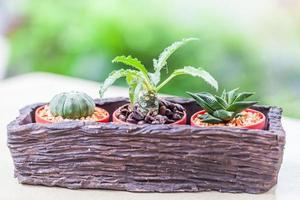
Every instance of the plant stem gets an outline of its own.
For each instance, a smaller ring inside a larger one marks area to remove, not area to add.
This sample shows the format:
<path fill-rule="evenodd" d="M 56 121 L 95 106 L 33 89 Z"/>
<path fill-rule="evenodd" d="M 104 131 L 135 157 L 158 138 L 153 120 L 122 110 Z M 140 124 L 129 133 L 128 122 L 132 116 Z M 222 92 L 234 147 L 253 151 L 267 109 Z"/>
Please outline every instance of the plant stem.
<path fill-rule="evenodd" d="M 157 92 L 165 85 L 172 79 L 177 75 L 175 75 L 172 74 L 160 84 L 158 84 L 160 85 L 156 87 L 156 90 Z"/>

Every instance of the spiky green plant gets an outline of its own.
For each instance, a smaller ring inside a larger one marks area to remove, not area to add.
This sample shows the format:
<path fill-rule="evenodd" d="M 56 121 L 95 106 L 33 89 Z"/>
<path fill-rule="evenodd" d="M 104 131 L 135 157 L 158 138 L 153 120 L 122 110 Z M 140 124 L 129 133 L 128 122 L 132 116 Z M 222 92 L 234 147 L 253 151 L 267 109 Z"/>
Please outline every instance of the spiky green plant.
<path fill-rule="evenodd" d="M 253 95 L 255 93 L 248 92 L 244 92 L 238 93 L 238 88 L 227 92 L 224 90 L 221 96 L 213 95 L 206 92 L 196 93 L 186 92 L 207 112 L 203 115 L 198 115 L 202 122 L 211 123 L 226 123 L 239 116 L 242 111 L 257 103 L 256 101 L 246 101 L 245 99 Z"/>
<path fill-rule="evenodd" d="M 128 85 L 129 85 L 129 96 L 131 105 L 137 103 L 140 110 L 143 114 L 153 111 L 157 111 L 159 106 L 158 95 L 159 90 L 165 85 L 172 79 L 177 76 L 182 75 L 189 75 L 201 78 L 214 88 L 217 90 L 218 88 L 218 84 L 216 80 L 206 71 L 201 68 L 197 68 L 190 66 L 186 66 L 180 69 L 175 70 L 167 79 L 161 82 L 161 71 L 167 64 L 167 59 L 179 48 L 188 42 L 198 39 L 192 38 L 188 38 L 174 43 L 165 49 L 160 55 L 158 59 L 154 59 L 153 62 L 154 72 L 152 73 L 148 72 L 145 66 L 136 58 L 129 56 L 119 56 L 114 59 L 112 63 L 122 63 L 129 66 L 135 69 L 122 69 L 111 72 L 109 76 L 104 82 L 99 91 L 101 98 L 110 85 L 111 86 L 118 78 L 125 77 Z"/>

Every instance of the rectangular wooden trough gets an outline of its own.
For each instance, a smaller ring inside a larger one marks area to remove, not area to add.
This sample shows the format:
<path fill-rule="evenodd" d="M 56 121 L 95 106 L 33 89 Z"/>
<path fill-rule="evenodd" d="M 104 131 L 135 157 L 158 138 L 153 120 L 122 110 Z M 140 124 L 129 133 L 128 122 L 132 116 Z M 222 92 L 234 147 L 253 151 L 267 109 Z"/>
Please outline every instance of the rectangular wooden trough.
<path fill-rule="evenodd" d="M 71 189 L 88 188 L 95 188 L 141 192 L 187 192 L 208 191 L 260 193 L 267 191 L 277 183 L 278 173 L 281 165 L 285 140 L 285 133 L 281 124 L 281 109 L 276 107 L 256 106 L 254 108 L 264 113 L 267 118 L 267 124 L 265 130 L 251 130 L 239 128 L 219 127 L 199 128 L 186 125 L 119 125 L 111 123 L 106 124 L 91 122 L 72 121 L 47 125 L 34 123 L 34 110 L 42 104 L 34 104 L 23 108 L 17 118 L 8 125 L 8 146 L 11 152 L 15 168 L 15 175 L 21 183 L 25 184 L 66 187 Z M 120 106 L 128 102 L 126 98 L 113 98 L 101 100 L 95 100 L 96 104 L 108 110 L 110 114 Z M 201 108 L 191 99 L 168 98 L 168 100 L 182 104 L 187 110 L 188 118 Z"/>

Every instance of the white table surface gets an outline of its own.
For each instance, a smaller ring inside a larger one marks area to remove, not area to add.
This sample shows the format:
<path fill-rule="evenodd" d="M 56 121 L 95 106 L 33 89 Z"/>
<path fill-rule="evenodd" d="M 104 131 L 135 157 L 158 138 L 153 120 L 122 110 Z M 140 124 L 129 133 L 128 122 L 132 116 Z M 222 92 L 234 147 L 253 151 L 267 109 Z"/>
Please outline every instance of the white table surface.
<path fill-rule="evenodd" d="M 28 104 L 36 102 L 48 102 L 54 94 L 64 91 L 69 91 L 73 90 L 84 91 L 93 97 L 98 97 L 99 83 L 56 75 L 43 73 L 32 73 L 8 79 L 0 82 L 0 128 L 1 132 L 0 139 L 0 200 L 48 200 L 52 199 L 57 200 L 92 200 L 94 199 L 127 200 L 143 199 L 141 200 L 168 199 L 175 200 L 179 199 L 190 200 L 190 199 L 197 200 L 205 199 L 214 200 L 230 200 L 241 199 L 246 200 L 250 199 L 275 200 L 300 199 L 300 120 L 284 118 L 283 123 L 287 136 L 286 146 L 284 154 L 283 164 L 280 171 L 278 184 L 266 193 L 257 195 L 245 194 L 236 194 L 213 192 L 185 193 L 135 193 L 119 191 L 97 190 L 72 190 L 63 188 L 23 185 L 18 183 L 17 179 L 13 177 L 13 163 L 6 142 L 7 138 L 6 131 L 6 125 L 18 115 L 18 109 Z M 127 90 L 123 88 L 113 87 L 106 92 L 106 97 L 127 96 Z"/>

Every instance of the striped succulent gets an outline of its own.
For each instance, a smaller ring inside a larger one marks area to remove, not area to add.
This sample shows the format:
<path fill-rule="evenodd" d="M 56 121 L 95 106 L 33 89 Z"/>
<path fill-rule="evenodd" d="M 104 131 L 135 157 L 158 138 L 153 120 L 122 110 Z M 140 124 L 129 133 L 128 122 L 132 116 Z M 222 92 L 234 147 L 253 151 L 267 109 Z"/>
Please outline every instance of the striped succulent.
<path fill-rule="evenodd" d="M 255 93 L 248 92 L 244 92 L 238 93 L 238 88 L 227 92 L 224 90 L 221 96 L 213 95 L 209 93 L 205 92 L 198 93 L 194 93 L 186 92 L 207 112 L 203 115 L 198 115 L 202 122 L 211 123 L 225 123 L 239 116 L 242 111 L 257 103 L 256 101 L 246 101 L 245 99 L 253 95 Z"/>

